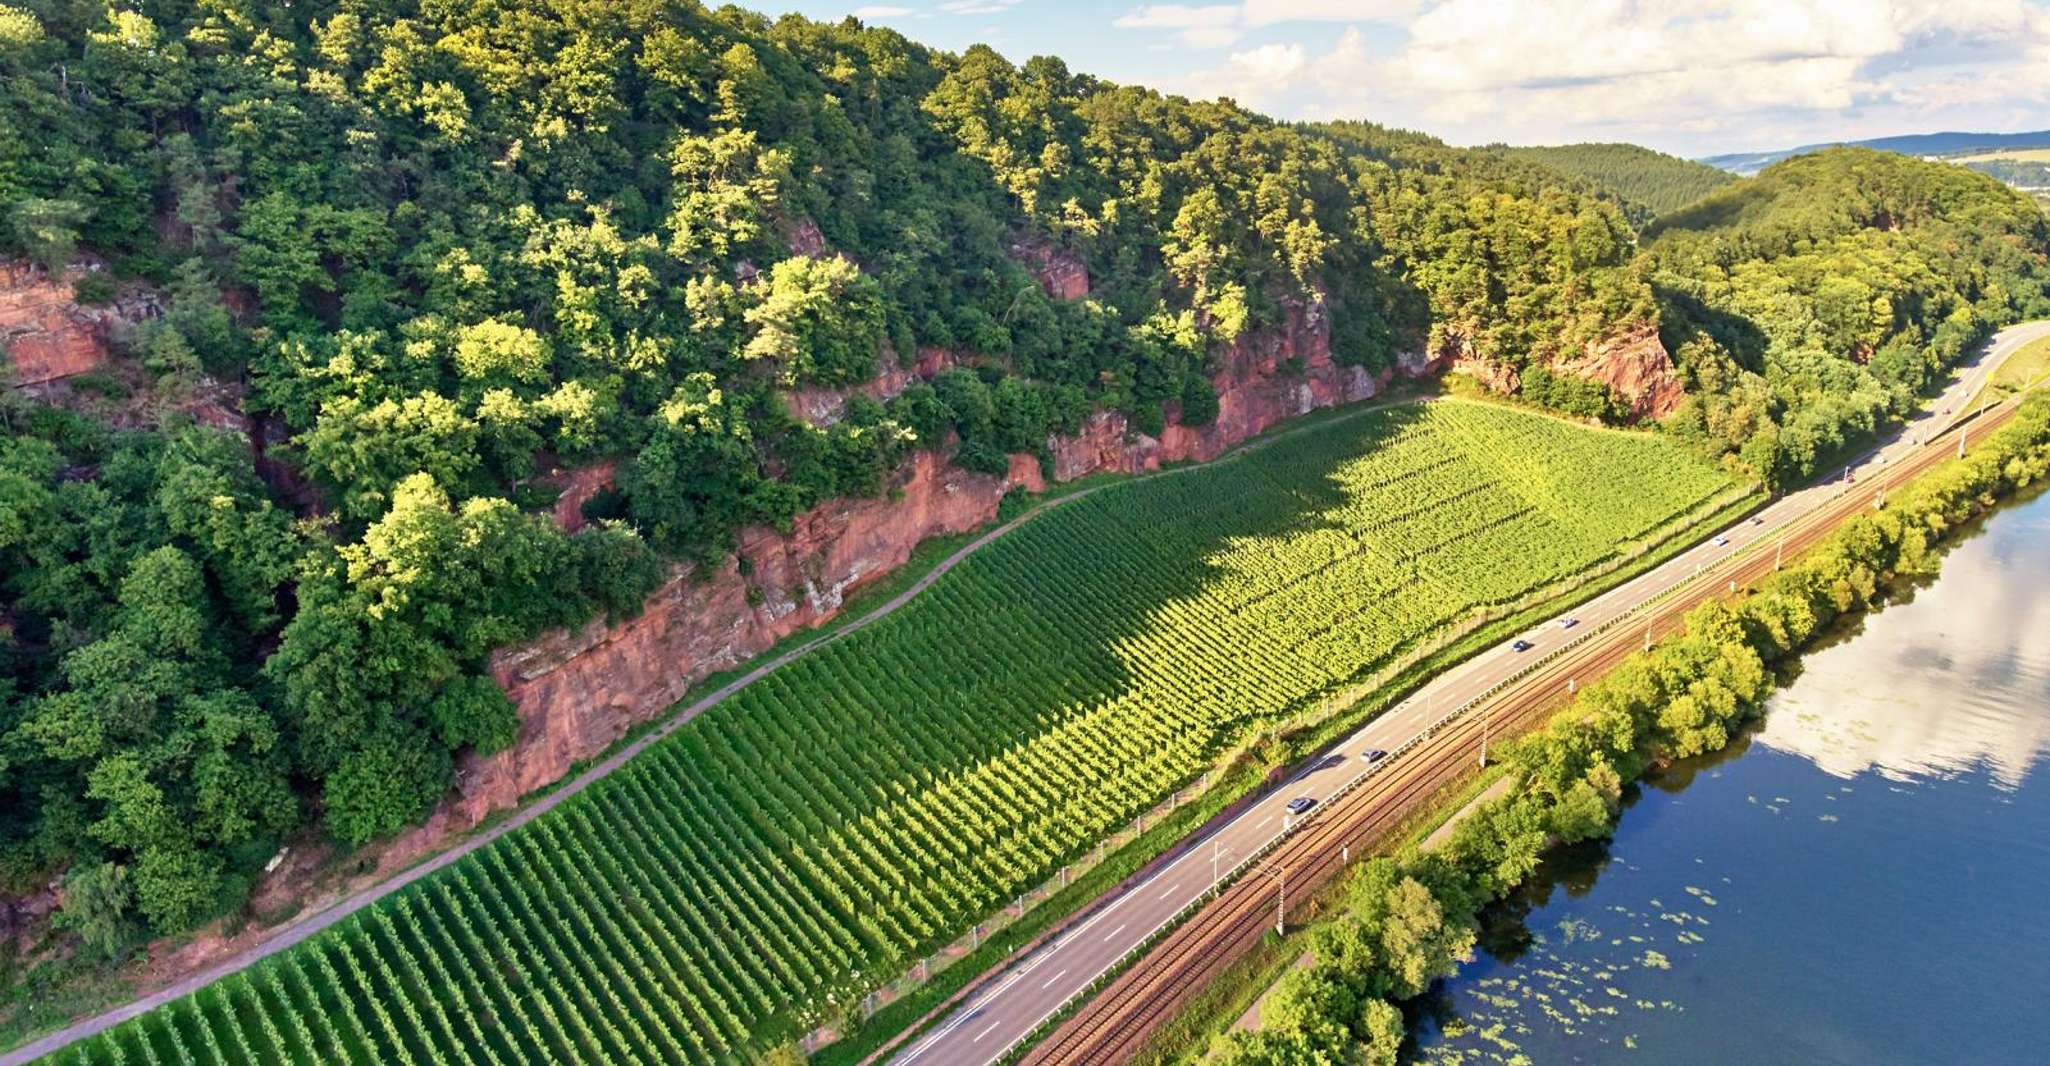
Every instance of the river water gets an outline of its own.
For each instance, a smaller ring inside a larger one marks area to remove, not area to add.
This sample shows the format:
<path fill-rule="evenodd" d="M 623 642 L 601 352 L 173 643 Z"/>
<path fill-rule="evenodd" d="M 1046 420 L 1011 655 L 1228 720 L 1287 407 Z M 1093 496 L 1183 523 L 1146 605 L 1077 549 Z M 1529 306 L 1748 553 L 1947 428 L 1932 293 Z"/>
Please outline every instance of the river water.
<path fill-rule="evenodd" d="M 1763 722 L 1724 752 L 1653 775 L 1635 791 L 1612 843 L 1570 849 L 1548 861 L 1523 892 L 1489 913 L 1476 957 L 1426 1001 L 1413 1027 L 1415 1060 L 1430 1063 L 2050 1063 L 2050 759 L 2050 494 L 1999 511 L 1945 557 L 1940 575 L 1805 657 L 1796 676 L 1771 699 Z"/>

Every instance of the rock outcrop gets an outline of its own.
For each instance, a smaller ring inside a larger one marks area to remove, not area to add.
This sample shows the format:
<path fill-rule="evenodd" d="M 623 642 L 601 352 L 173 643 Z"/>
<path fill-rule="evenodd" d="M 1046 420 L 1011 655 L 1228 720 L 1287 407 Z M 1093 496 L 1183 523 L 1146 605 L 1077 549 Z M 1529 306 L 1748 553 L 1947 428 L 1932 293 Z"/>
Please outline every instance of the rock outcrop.
<path fill-rule="evenodd" d="M 637 724 L 657 718 L 698 679 L 743 663 L 783 638 L 832 618 L 850 591 L 900 566 L 918 544 L 930 537 L 972 530 L 993 520 L 1003 496 L 1012 489 L 1043 490 L 1040 467 L 1031 456 L 1015 455 L 1005 477 L 966 472 L 931 451 L 920 451 L 894 478 L 887 494 L 873 498 L 830 500 L 796 517 L 789 533 L 759 527 L 744 532 L 737 557 L 709 570 L 683 566 L 651 597 L 642 615 L 614 626 L 599 619 L 577 630 L 557 632 L 493 656 L 492 671 L 519 709 L 522 724 L 518 742 L 497 755 L 463 761 L 457 800 L 413 837 L 454 832 L 560 778 L 573 764 L 595 756 Z M 1293 310 L 1281 329 L 1241 339 L 1221 352 L 1213 379 L 1219 395 L 1219 417 L 1204 427 L 1170 424 L 1158 439 L 1134 432 L 1116 411 L 1096 414 L 1079 435 L 1052 440 L 1056 479 L 1067 480 L 1102 471 L 1143 472 L 1177 460 L 1207 460 L 1295 415 L 1377 395 L 1387 378 L 1334 363 L 1321 308 Z M 930 349 L 889 390 L 955 363 L 955 355 Z M 432 846 L 424 839 L 406 839 L 392 854 L 417 856 Z M 1421 372 L 1431 364 L 1412 359 L 1405 364 Z"/>
<path fill-rule="evenodd" d="M 1070 300 L 1082 298 L 1090 293 L 1090 282 L 1086 266 L 1070 252 L 1040 240 L 1027 240 L 1011 246 L 1011 256 L 1028 267 L 1047 295 L 1057 300 Z"/>
<path fill-rule="evenodd" d="M 1672 413 L 1685 398 L 1685 390 L 1655 325 L 1644 322 L 1599 341 L 1589 343 L 1580 356 L 1554 366 L 1554 371 L 1605 384 L 1630 406 L 1634 420 L 1661 419 Z"/>
<path fill-rule="evenodd" d="M 965 362 L 964 356 L 948 349 L 924 347 L 908 367 L 885 349 L 877 375 L 869 381 L 851 388 L 837 389 L 806 387 L 785 391 L 781 396 L 793 416 L 821 427 L 833 424 L 843 416 L 846 403 L 851 396 L 859 394 L 881 402 L 899 396 L 912 382 L 929 379 L 941 371 Z"/>
<path fill-rule="evenodd" d="M 45 384 L 100 368 L 108 361 L 110 344 L 123 340 L 135 324 L 161 313 L 154 291 L 131 283 L 118 289 L 114 301 L 104 305 L 82 305 L 73 297 L 76 282 L 103 269 L 98 263 L 81 263 L 55 275 L 41 268 L 16 260 L 0 260 L 0 347 L 12 362 L 14 384 L 27 386 Z"/>

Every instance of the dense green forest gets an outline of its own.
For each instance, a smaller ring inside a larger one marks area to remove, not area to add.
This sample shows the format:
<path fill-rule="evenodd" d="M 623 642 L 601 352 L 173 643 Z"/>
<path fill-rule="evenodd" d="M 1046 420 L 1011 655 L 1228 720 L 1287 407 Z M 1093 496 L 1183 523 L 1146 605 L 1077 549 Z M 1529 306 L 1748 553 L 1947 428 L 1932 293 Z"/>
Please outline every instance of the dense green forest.
<path fill-rule="evenodd" d="M 2050 189 L 2050 162 L 2021 159 L 1998 159 L 1968 162 L 1963 165 L 1975 171 L 1987 174 L 2007 184 L 2033 190 Z"/>
<path fill-rule="evenodd" d="M 1280 125 L 1225 103 L 1194 103 L 1074 75 L 1050 58 L 1015 67 L 988 50 L 935 54 L 890 31 L 667 2 L 258 4 L 58 0 L 0 10 L 0 243 L 54 267 L 82 249 L 165 289 L 170 310 L 138 339 L 136 356 L 168 394 L 211 380 L 236 382 L 270 452 L 310 481 L 319 506 L 301 515 L 250 474 L 246 445 L 194 426 L 123 431 L 11 396 L 0 451 L 0 544 L 8 638 L 0 737 L 0 872 L 18 889 L 68 867 L 81 917 L 111 946 L 135 926 L 176 931 L 232 905 L 278 842 L 311 817 L 346 844 L 389 833 L 422 816 L 446 789 L 453 754 L 510 742 L 513 708 L 481 672 L 489 649 L 599 612 L 631 613 L 672 558 L 721 557 L 745 524 L 777 524 L 830 495 L 875 493 L 908 448 L 950 446 L 962 465 L 996 471 L 1097 407 L 1124 409 L 1142 430 L 1215 412 L 1205 361 L 1219 347 L 1292 314 L 1328 320 L 1339 360 L 1373 367 L 1452 328 L 1503 359 L 1541 359 L 1651 312 L 1648 289 L 1628 273 L 1629 227 L 1607 203 L 1545 185 L 1545 176 L 1363 128 L 1373 150 Z M 977 362 L 821 429 L 788 416 L 779 389 L 859 384 L 924 345 L 970 351 Z M 536 470 L 604 457 L 625 460 L 590 529 L 568 537 L 537 512 Z M 1087 263 L 1089 299 L 1049 300 L 1012 249 L 1023 242 Z M 828 255 L 794 253 L 813 226 Z"/>
<path fill-rule="evenodd" d="M 1738 179 L 1726 170 L 1626 143 L 1581 143 L 1555 146 L 1502 146 L 1497 149 L 1506 155 L 1538 163 L 1565 174 L 1586 179 L 1623 202 L 1639 225 L 1681 208 Z"/>
<path fill-rule="evenodd" d="M 1708 453 L 1776 479 L 1807 471 L 1832 443 L 1869 428 L 1993 324 L 2042 310 L 2044 222 L 2024 200 L 1966 171 L 1833 152 L 1795 162 L 1666 220 L 1646 248 L 1615 201 L 1538 163 L 1357 123 L 1304 127 L 1071 73 L 1057 60 L 932 52 L 888 30 L 662 0 L 506 3 L 11 0 L 0 8 L 0 251 L 56 267 L 84 251 L 162 290 L 167 306 L 130 353 L 164 396 L 230 384 L 276 477 L 257 478 L 248 440 L 165 416 L 138 428 L 0 391 L 0 885 L 13 891 L 66 875 L 66 922 L 111 951 L 140 931 L 175 932 L 235 906 L 276 845 L 314 822 L 346 845 L 391 833 L 422 817 L 447 789 L 454 755 L 510 743 L 514 710 L 482 671 L 490 649 L 599 614 L 631 615 L 673 560 L 721 558 L 748 524 L 778 524 L 825 497 L 876 493 L 911 448 L 948 448 L 964 467 L 993 471 L 1099 408 L 1124 410 L 1141 431 L 1214 415 L 1210 362 L 1231 343 L 1294 318 L 1328 323 L 1338 361 L 1377 369 L 1421 346 L 1536 368 L 1637 324 L 1661 321 L 1695 397 L 1677 426 Z M 822 428 L 791 417 L 779 391 L 857 385 L 928 345 L 970 353 L 970 363 Z M 539 470 L 616 457 L 620 484 L 586 508 L 594 524 L 571 536 L 547 519 Z M 1087 265 L 1088 298 L 1050 299 L 1020 259 L 1049 250 Z"/>
<path fill-rule="evenodd" d="M 1729 455 L 1775 484 L 1808 476 L 1907 408 L 1991 328 L 2016 318 L 2050 316 L 2044 261 L 2050 232 L 2041 213 L 2027 198 L 1962 168 L 1869 149 L 1838 149 L 1794 157 L 1658 221 L 1638 264 L 1660 293 L 1663 334 L 1691 396 L 1665 426 L 1714 454 Z"/>

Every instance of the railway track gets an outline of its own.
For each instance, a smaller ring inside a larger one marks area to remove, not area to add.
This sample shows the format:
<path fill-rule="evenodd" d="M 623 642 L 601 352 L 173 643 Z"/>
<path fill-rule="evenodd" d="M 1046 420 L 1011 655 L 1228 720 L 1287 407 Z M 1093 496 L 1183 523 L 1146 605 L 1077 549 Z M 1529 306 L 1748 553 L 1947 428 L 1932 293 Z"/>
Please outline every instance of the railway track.
<path fill-rule="evenodd" d="M 1348 864 L 1351 849 L 1370 846 L 1477 761 L 1482 736 L 1507 736 L 1540 724 L 1566 697 L 1569 680 L 1600 675 L 1643 646 L 1639 632 L 1653 640 L 1681 629 L 1685 613 L 1705 601 L 1753 584 L 1778 566 L 1779 550 L 1760 549 L 1717 568 L 1714 581 L 1695 581 L 1640 610 L 1641 625 L 1616 626 L 1558 654 L 1520 681 L 1451 720 L 1353 790 L 1333 800 L 1255 865 L 1172 930 L 1021 1058 L 1031 1066 L 1113 1063 L 1128 1059 L 1199 990 L 1257 944 L 1269 926 L 1280 920 L 1281 895 L 1305 899 Z M 1993 431 L 2013 416 L 2012 401 L 1936 436 L 1928 447 L 1887 466 L 1838 497 L 1788 523 L 1779 545 L 1790 555 L 1806 550 L 1852 515 L 1871 506 L 1877 493 L 1895 488 L 1951 457 L 1948 448 L 1934 445 L 1960 430 L 1978 435 Z"/>

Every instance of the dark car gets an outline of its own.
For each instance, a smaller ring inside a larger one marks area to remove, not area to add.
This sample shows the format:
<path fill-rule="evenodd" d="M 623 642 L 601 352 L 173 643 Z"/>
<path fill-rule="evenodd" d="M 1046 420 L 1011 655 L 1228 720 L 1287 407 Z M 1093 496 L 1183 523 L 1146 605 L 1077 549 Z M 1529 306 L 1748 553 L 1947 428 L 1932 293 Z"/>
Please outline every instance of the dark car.
<path fill-rule="evenodd" d="M 1528 640 L 1518 639 L 1511 644 L 1512 650 L 1519 653 L 1530 650 L 1534 645 Z"/>
<path fill-rule="evenodd" d="M 1362 760 L 1369 764 L 1375 763 L 1387 757 L 1387 752 L 1380 749 L 1368 749 L 1361 754 Z"/>
<path fill-rule="evenodd" d="M 1306 812 L 1316 805 L 1317 801 L 1310 797 L 1299 797 L 1287 803 L 1287 809 L 1291 814 L 1300 815 Z"/>

